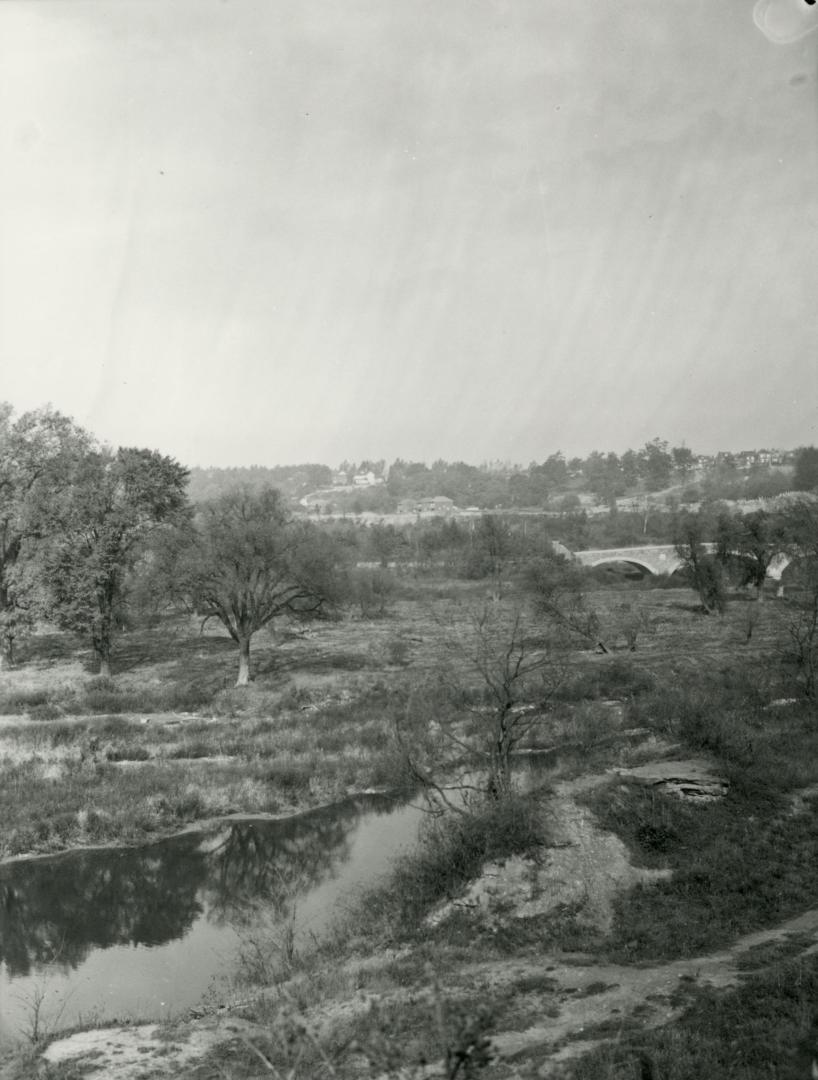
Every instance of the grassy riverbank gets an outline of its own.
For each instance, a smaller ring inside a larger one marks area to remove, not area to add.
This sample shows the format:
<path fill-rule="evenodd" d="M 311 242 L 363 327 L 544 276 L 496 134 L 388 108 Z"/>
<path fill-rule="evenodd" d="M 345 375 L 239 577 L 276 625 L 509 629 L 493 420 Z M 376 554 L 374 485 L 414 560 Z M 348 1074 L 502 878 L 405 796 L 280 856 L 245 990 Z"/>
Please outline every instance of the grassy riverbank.
<path fill-rule="evenodd" d="M 533 878 L 549 857 L 549 790 L 475 816 L 467 828 L 459 819 L 431 826 L 423 848 L 365 901 L 360 914 L 343 924 L 335 941 L 311 955 L 294 956 L 276 981 L 272 964 L 264 973 L 265 988 L 245 1013 L 261 1029 L 254 1047 L 225 1045 L 216 1059 L 232 1078 L 257 1076 L 258 1050 L 281 1071 L 294 1063 L 280 1048 L 281 1030 L 300 1016 L 319 1024 L 294 1075 L 308 1077 L 318 1061 L 331 1062 L 336 1077 L 372 1075 L 397 1076 L 398 1063 L 407 1068 L 434 1050 L 434 1060 L 468 1050 L 476 1075 L 516 1078 L 548 1075 L 555 1052 L 566 1057 L 560 1075 L 578 1080 L 646 1076 L 687 1080 L 704 1075 L 742 1078 L 797 1077 L 818 1034 L 814 1012 L 818 941 L 818 886 L 814 850 L 818 811 L 818 764 L 813 710 L 796 705 L 759 709 L 728 721 L 733 735 L 757 733 L 752 749 L 708 757 L 730 786 L 725 797 L 697 804 L 601 774 L 578 801 L 592 805 L 599 826 L 626 839 L 632 863 L 672 869 L 669 879 L 619 892 L 609 929 L 588 923 L 582 901 L 520 918 L 520 896 L 500 892 L 483 910 L 464 905 L 443 922 L 429 916 L 445 898 L 459 895 L 485 864 L 499 858 L 509 876 L 514 852 L 527 857 Z M 674 754 L 702 750 L 683 718 L 672 732 L 679 738 Z M 714 731 L 724 719 L 728 698 L 709 697 L 708 716 Z M 480 1038 L 494 1042 L 495 1060 L 478 1069 Z M 567 1035 L 561 1019 L 571 1006 L 584 1019 Z M 625 1004 L 607 1016 L 604 1001 L 609 993 Z M 805 913 L 812 914 L 806 930 L 786 928 Z M 564 985 L 578 971 L 585 977 L 578 992 Z M 607 761 L 628 768 L 622 750 Z M 378 1003 L 375 1009 L 361 1008 L 362 995 Z M 639 988 L 654 971 L 651 994 Z"/>
<path fill-rule="evenodd" d="M 737 599 L 722 618 L 702 616 L 689 592 L 609 588 L 594 595 L 612 651 L 571 653 L 557 691 L 530 743 L 558 749 L 543 787 L 509 801 L 474 803 L 472 814 L 430 818 L 422 845 L 319 945 L 308 948 L 288 937 L 286 926 L 251 944 L 224 1011 L 160 1028 L 166 1045 L 186 1045 L 205 1024 L 214 1041 L 190 1064 L 150 1056 L 150 1067 L 201 1080 L 279 1075 L 296 1079 L 416 1076 L 419 1060 L 468 1064 L 472 1074 L 513 1078 L 557 1075 L 601 1078 L 723 1076 L 795 1078 L 811 1034 L 809 1008 L 817 971 L 809 950 L 818 939 L 818 884 L 813 848 L 818 818 L 818 730 L 814 705 L 800 698 L 796 672 L 782 663 L 782 611 L 773 600 L 756 607 Z M 232 689 L 234 652 L 220 637 L 198 637 L 181 624 L 166 629 L 164 641 L 133 636 L 117 679 L 100 683 L 83 671 L 84 656 L 66 645 L 57 658 L 36 640 L 25 665 L 0 679 L 0 835 L 5 855 L 103 842 L 132 843 L 226 812 L 286 813 L 338 798 L 352 790 L 401 785 L 407 776 L 394 728 L 421 687 L 425 706 L 442 711 L 448 699 L 434 690 L 437 663 L 476 592 L 440 589 L 395 604 L 389 617 L 321 625 L 304 635 L 258 638 L 255 682 L 244 691 Z M 717 796 L 685 801 L 650 779 L 650 765 L 669 761 L 684 770 L 707 768 L 724 786 Z M 635 653 L 616 634 L 625 616 L 641 626 Z M 86 1075 L 67 1059 L 46 1066 L 54 1080 Z M 7 1076 L 26 1076 L 19 1055 Z"/>
<path fill-rule="evenodd" d="M 89 654 L 66 634 L 33 637 L 17 668 L 0 674 L 0 857 L 56 851 L 89 844 L 138 842 L 203 819 L 230 813 L 287 813 L 321 804 L 355 791 L 400 786 L 407 780 L 394 734 L 410 695 L 422 688 L 431 708 L 443 710 L 446 703 L 436 696 L 433 673 L 472 606 L 482 602 L 483 586 L 446 582 L 414 587 L 415 595 L 395 603 L 386 617 L 318 624 L 305 633 L 258 634 L 254 642 L 255 681 L 249 688 L 233 689 L 236 659 L 232 642 L 217 633 L 200 635 L 195 625 L 182 619 L 123 639 L 115 680 L 88 676 Z M 576 653 L 568 657 L 550 713 L 531 738 L 542 745 L 571 737 L 589 748 L 605 738 L 608 716 L 590 706 L 602 699 L 618 699 L 627 709 L 632 727 L 648 725 L 660 732 L 673 721 L 674 701 L 655 702 L 655 689 L 709 666 L 718 685 L 737 684 L 767 700 L 780 691 L 779 614 L 775 604 L 735 603 L 721 619 L 702 617 L 683 590 L 602 590 L 592 598 L 602 617 L 611 654 Z M 627 650 L 622 626 L 640 626 L 637 653 Z M 754 622 L 752 641 L 747 640 L 746 623 Z M 465 690 L 475 673 L 466 671 L 463 680 Z"/>

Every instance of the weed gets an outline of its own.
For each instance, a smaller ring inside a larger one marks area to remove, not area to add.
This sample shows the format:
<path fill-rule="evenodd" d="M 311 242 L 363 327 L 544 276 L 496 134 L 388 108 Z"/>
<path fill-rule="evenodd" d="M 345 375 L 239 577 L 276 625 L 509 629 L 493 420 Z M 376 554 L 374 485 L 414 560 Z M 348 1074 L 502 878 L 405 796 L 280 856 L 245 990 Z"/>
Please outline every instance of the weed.
<path fill-rule="evenodd" d="M 30 691 L 11 691 L 0 695 L 0 714 L 15 714 L 29 711 L 34 708 L 50 705 L 50 696 L 47 690 L 32 690 Z"/>
<path fill-rule="evenodd" d="M 48 738 L 53 748 L 69 745 L 84 735 L 87 730 L 87 725 L 67 722 L 56 724 L 52 724 L 48 729 Z"/>
<path fill-rule="evenodd" d="M 622 785 L 596 791 L 590 801 L 603 826 L 617 832 L 632 849 L 634 860 L 646 865 L 670 865 L 674 872 L 670 879 L 633 890 L 618 901 L 613 935 L 602 947 L 611 955 L 627 962 L 694 955 L 722 945 L 745 932 L 765 927 L 797 913 L 813 902 L 818 888 L 818 865 L 814 858 L 814 837 L 818 822 L 818 807 L 811 805 L 798 817 L 782 817 L 779 793 L 768 791 L 767 802 L 732 791 L 724 799 L 707 807 L 691 805 L 649 789 Z"/>
<path fill-rule="evenodd" d="M 657 1029 L 621 1031 L 617 1040 L 587 1054 L 563 1073 L 572 1080 L 630 1080 L 637 1075 L 673 1080 L 688 1080 L 692 1077 L 717 1077 L 727 1080 L 766 1080 L 770 1077 L 808 1080 L 818 1053 L 818 1017 L 814 1008 L 818 995 L 818 958 L 814 957 L 778 964 L 762 975 L 750 977 L 737 991 L 725 993 L 704 987 L 690 989 L 694 1001 L 675 1024 Z"/>
<path fill-rule="evenodd" d="M 389 640 L 386 645 L 386 662 L 392 666 L 403 667 L 409 665 L 411 648 L 409 643 L 405 638 L 399 637 L 394 637 Z"/>
<path fill-rule="evenodd" d="M 146 747 L 137 745 L 133 747 L 111 747 L 106 752 L 106 760 L 113 762 L 134 761 L 148 761 L 151 755 Z"/>
<path fill-rule="evenodd" d="M 531 796 L 512 795 L 495 802 L 490 800 L 476 806 L 468 815 L 452 814 L 430 818 L 425 824 L 418 849 L 403 858 L 386 882 L 366 897 L 364 909 L 380 912 L 382 917 L 402 933 L 410 935 L 418 929 L 430 908 L 441 899 L 455 894 L 466 884 L 477 876 L 485 862 L 519 852 L 529 852 L 545 843 L 538 802 Z"/>
<path fill-rule="evenodd" d="M 45 703 L 32 706 L 28 709 L 29 718 L 35 721 L 52 721 L 58 718 L 61 714 L 61 710 L 57 705 L 52 702 Z"/>
<path fill-rule="evenodd" d="M 214 752 L 214 748 L 210 742 L 203 740 L 192 740 L 180 744 L 172 748 L 167 757 L 174 759 L 194 759 L 212 756 Z"/>

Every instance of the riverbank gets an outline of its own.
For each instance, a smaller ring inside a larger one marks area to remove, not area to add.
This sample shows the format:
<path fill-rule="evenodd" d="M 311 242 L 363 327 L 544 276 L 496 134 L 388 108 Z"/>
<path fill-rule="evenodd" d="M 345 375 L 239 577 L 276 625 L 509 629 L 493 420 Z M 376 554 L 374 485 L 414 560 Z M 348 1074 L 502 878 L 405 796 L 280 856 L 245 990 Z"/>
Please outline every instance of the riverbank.
<path fill-rule="evenodd" d="M 695 1073 L 674 1072 L 672 1039 L 685 1042 L 679 1061 L 697 1061 L 698 1075 L 729 1075 L 716 1051 L 725 1034 L 691 1016 L 725 1017 L 738 1000 L 748 1019 L 734 1022 L 737 1040 L 749 1040 L 776 1013 L 794 1046 L 805 1005 L 774 986 L 812 986 L 813 928 L 818 740 L 815 711 L 775 652 L 781 616 L 774 600 L 757 607 L 738 601 L 722 619 L 707 618 L 679 591 L 601 592 L 600 610 L 614 628 L 638 623 L 637 653 L 622 644 L 606 655 L 574 650 L 555 654 L 565 676 L 545 709 L 524 748 L 549 747 L 550 790 L 530 794 L 532 810 L 509 829 L 461 828 L 456 814 L 428 827 L 425 845 L 317 944 L 296 941 L 283 921 L 256 935 L 230 984 L 186 1018 L 157 1024 L 157 1013 L 133 1011 L 125 1028 L 110 1017 L 86 1024 L 85 1050 L 76 1056 L 77 1039 L 38 1040 L 30 1055 L 17 1050 L 3 1079 L 23 1080 L 37 1070 L 56 1080 L 95 1075 L 109 1058 L 112 1080 L 149 1074 L 239 1080 L 275 1073 L 298 1079 L 425 1075 L 417 1060 L 493 1050 L 486 1077 L 543 1077 L 559 1065 L 569 1076 L 629 1080 L 642 1055 L 661 1063 L 661 1080 L 686 1080 Z M 469 608 L 445 595 L 431 612 L 409 604 L 392 619 L 319 626 L 313 634 L 261 642 L 256 683 L 237 693 L 228 684 L 233 656 L 217 639 L 181 646 L 182 662 L 144 655 L 111 684 L 89 678 L 75 660 L 36 657 L 0 685 L 0 706 L 26 719 L 1 725 L 0 836 L 7 852 L 67 850 L 76 843 L 140 843 L 166 830 L 179 834 L 204 818 L 283 815 L 343 798 L 351 787 L 396 787 L 406 762 L 393 736 L 411 701 L 421 702 L 432 731 L 448 701 L 433 678 L 456 622 Z M 488 715 L 462 667 L 455 671 L 475 725 Z M 743 1080 L 765 1080 L 777 1066 L 765 1051 Z M 751 934 L 762 935 L 752 957 L 728 959 Z M 165 878 L 154 873 L 158 912 Z M 142 870 L 131 876 L 135 895 L 145 880 Z M 697 969 L 722 973 L 695 981 Z"/>
<path fill-rule="evenodd" d="M 118 659 L 122 669 L 113 681 L 88 676 L 89 654 L 64 635 L 42 634 L 30 640 L 19 667 L 0 674 L 0 858 L 114 843 L 130 845 L 170 834 L 187 825 L 228 814 L 289 814 L 368 789 L 401 788 L 406 782 L 405 757 L 394 736 L 410 696 L 422 687 L 432 709 L 446 709 L 445 696 L 434 700 L 436 670 L 447 657 L 483 585 L 429 584 L 416 600 L 396 600 L 389 616 L 317 625 L 305 633 L 259 634 L 254 646 L 255 682 L 239 691 L 233 687 L 235 657 L 232 642 L 217 634 L 200 635 L 196 626 L 183 620 L 127 637 Z M 569 675 L 548 710 L 547 724 L 532 734 L 533 746 L 571 740 L 593 747 L 610 724 L 602 701 L 618 698 L 629 711 L 631 728 L 642 727 L 641 713 L 656 687 L 689 677 L 712 656 L 733 657 L 724 678 L 739 683 L 743 669 L 766 678 L 765 656 L 774 650 L 780 619 L 776 604 L 737 603 L 721 620 L 705 620 L 693 605 L 680 603 L 680 590 L 601 590 L 594 602 L 611 629 L 606 635 L 612 655 L 572 654 Z M 627 630 L 638 654 L 617 643 Z M 746 631 L 750 618 L 754 628 L 751 642 Z"/>
<path fill-rule="evenodd" d="M 809 1012 L 818 983 L 818 905 L 806 906 L 804 890 L 769 862 L 766 871 L 776 882 L 777 912 L 750 913 L 732 903 L 736 916 L 709 929 L 712 947 L 681 949 L 670 936 L 647 963 L 643 952 L 621 955 L 621 936 L 629 932 L 637 942 L 656 939 L 645 931 L 667 921 L 666 896 L 672 893 L 681 918 L 700 926 L 698 907 L 709 895 L 745 896 L 757 869 L 749 856 L 766 830 L 792 820 L 793 845 L 779 856 L 805 865 L 818 817 L 816 792 L 761 808 L 757 828 L 734 790 L 701 804 L 663 789 L 651 798 L 670 835 L 673 824 L 697 814 L 710 839 L 670 842 L 662 858 L 639 816 L 623 816 L 621 798 L 640 797 L 673 776 L 703 784 L 729 770 L 726 760 L 674 757 L 556 782 L 550 793 L 533 794 L 511 814 L 515 822 L 482 826 L 487 845 L 457 881 L 441 875 L 455 853 L 480 847 L 447 829 L 441 830 L 337 928 L 334 938 L 281 964 L 280 949 L 271 941 L 268 965 L 245 970 L 234 992 L 241 1002 L 174 1024 L 120 1026 L 55 1039 L 45 1052 L 50 1078 L 110 1076 L 229 1076 L 236 1080 L 278 1073 L 296 1078 L 438 1077 L 447 1052 L 471 1061 L 476 1074 L 507 1079 L 563 1075 L 580 1080 L 630 1077 L 643 1060 L 656 1076 L 679 1080 L 697 1075 L 732 1076 L 732 1060 L 743 1066 L 742 1077 L 793 1076 L 810 1037 Z M 644 839 L 629 846 L 604 818 L 588 809 L 614 786 L 621 834 L 637 822 Z M 719 834 L 744 820 L 745 838 L 728 873 L 718 874 Z M 710 859 L 708 888 L 690 889 L 690 874 Z M 745 862 L 744 879 L 734 873 Z"/>

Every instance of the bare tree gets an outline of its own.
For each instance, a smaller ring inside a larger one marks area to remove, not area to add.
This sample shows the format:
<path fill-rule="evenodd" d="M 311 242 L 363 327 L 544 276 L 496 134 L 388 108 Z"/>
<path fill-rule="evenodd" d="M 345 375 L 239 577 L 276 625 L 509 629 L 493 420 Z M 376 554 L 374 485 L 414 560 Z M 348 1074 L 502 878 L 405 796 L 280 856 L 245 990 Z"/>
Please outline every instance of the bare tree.
<path fill-rule="evenodd" d="M 413 693 L 398 732 L 411 772 L 429 789 L 435 791 L 450 806 L 446 790 L 472 790 L 502 798 L 511 792 L 513 757 L 521 742 L 536 728 L 547 722 L 551 701 L 564 676 L 562 660 L 520 606 L 492 603 L 458 618 L 451 618 L 445 626 L 444 651 L 435 692 L 426 687 Z"/>
<path fill-rule="evenodd" d="M 609 651 L 601 639 L 601 624 L 598 614 L 588 603 L 585 591 L 585 578 L 582 568 L 561 555 L 554 553 L 533 562 L 527 567 L 524 579 L 524 586 L 531 598 L 535 613 L 570 641 L 607 653 Z"/>

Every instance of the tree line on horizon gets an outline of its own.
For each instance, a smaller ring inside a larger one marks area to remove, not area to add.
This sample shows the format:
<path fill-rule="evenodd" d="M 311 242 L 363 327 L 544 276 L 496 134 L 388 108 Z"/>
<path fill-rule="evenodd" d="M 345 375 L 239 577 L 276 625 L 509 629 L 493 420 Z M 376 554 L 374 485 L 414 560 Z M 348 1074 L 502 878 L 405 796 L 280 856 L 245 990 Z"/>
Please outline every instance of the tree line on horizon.
<path fill-rule="evenodd" d="M 552 507 L 563 498 L 587 494 L 605 506 L 627 495 L 654 495 L 672 488 L 685 503 L 719 499 L 766 499 L 791 490 L 811 490 L 818 486 L 818 450 L 811 446 L 787 453 L 785 464 L 771 463 L 769 452 L 761 452 L 761 459 L 747 467 L 741 457 L 724 453 L 702 461 L 689 447 L 672 447 L 657 437 L 638 450 L 628 450 L 621 455 L 594 451 L 586 457 L 566 459 L 559 450 L 541 463 L 532 462 L 526 469 L 498 462 L 478 466 L 459 461 L 414 462 L 398 459 L 388 466 L 385 460 L 344 461 L 336 471 L 321 463 L 271 467 L 191 468 L 189 490 L 192 501 L 203 501 L 241 484 L 253 490 L 273 485 L 295 500 L 321 491 L 314 506 L 344 512 L 392 513 L 413 502 L 438 496 L 449 498 L 459 508 L 498 509 Z M 378 483 L 346 491 L 356 477 L 372 474 Z"/>
<path fill-rule="evenodd" d="M 539 579 L 569 580 L 568 563 L 554 552 L 555 540 L 573 550 L 590 546 L 626 546 L 630 543 L 671 542 L 679 543 L 706 610 L 719 610 L 719 589 L 734 554 L 755 566 L 755 584 L 760 585 L 773 554 L 788 545 L 803 548 L 818 567 L 818 550 L 813 550 L 818 513 L 800 510 L 803 519 L 762 511 L 741 518 L 713 502 L 693 515 L 665 506 L 646 513 L 611 513 L 598 522 L 572 507 L 555 518 L 522 519 L 496 511 L 465 521 L 439 519 L 396 525 L 296 517 L 282 492 L 264 483 L 253 488 L 236 475 L 233 486 L 202 502 L 190 499 L 188 470 L 169 456 L 143 448 L 106 446 L 67 417 L 48 407 L 15 417 L 10 405 L 0 405 L 0 643 L 5 661 L 13 661 L 15 645 L 42 622 L 79 634 L 91 645 L 102 676 L 109 676 L 116 638 L 127 628 L 168 613 L 185 613 L 220 624 L 238 647 L 240 686 L 250 680 L 250 645 L 253 635 L 282 616 L 298 621 L 339 615 L 343 608 L 358 604 L 363 614 L 382 613 L 395 583 L 392 566 L 487 581 L 498 598 L 509 575 L 520 581 L 538 578 L 532 567 L 545 568 Z M 715 540 L 722 546 L 715 562 L 701 545 Z M 816 461 L 818 450 L 802 451 L 796 467 Z"/>

